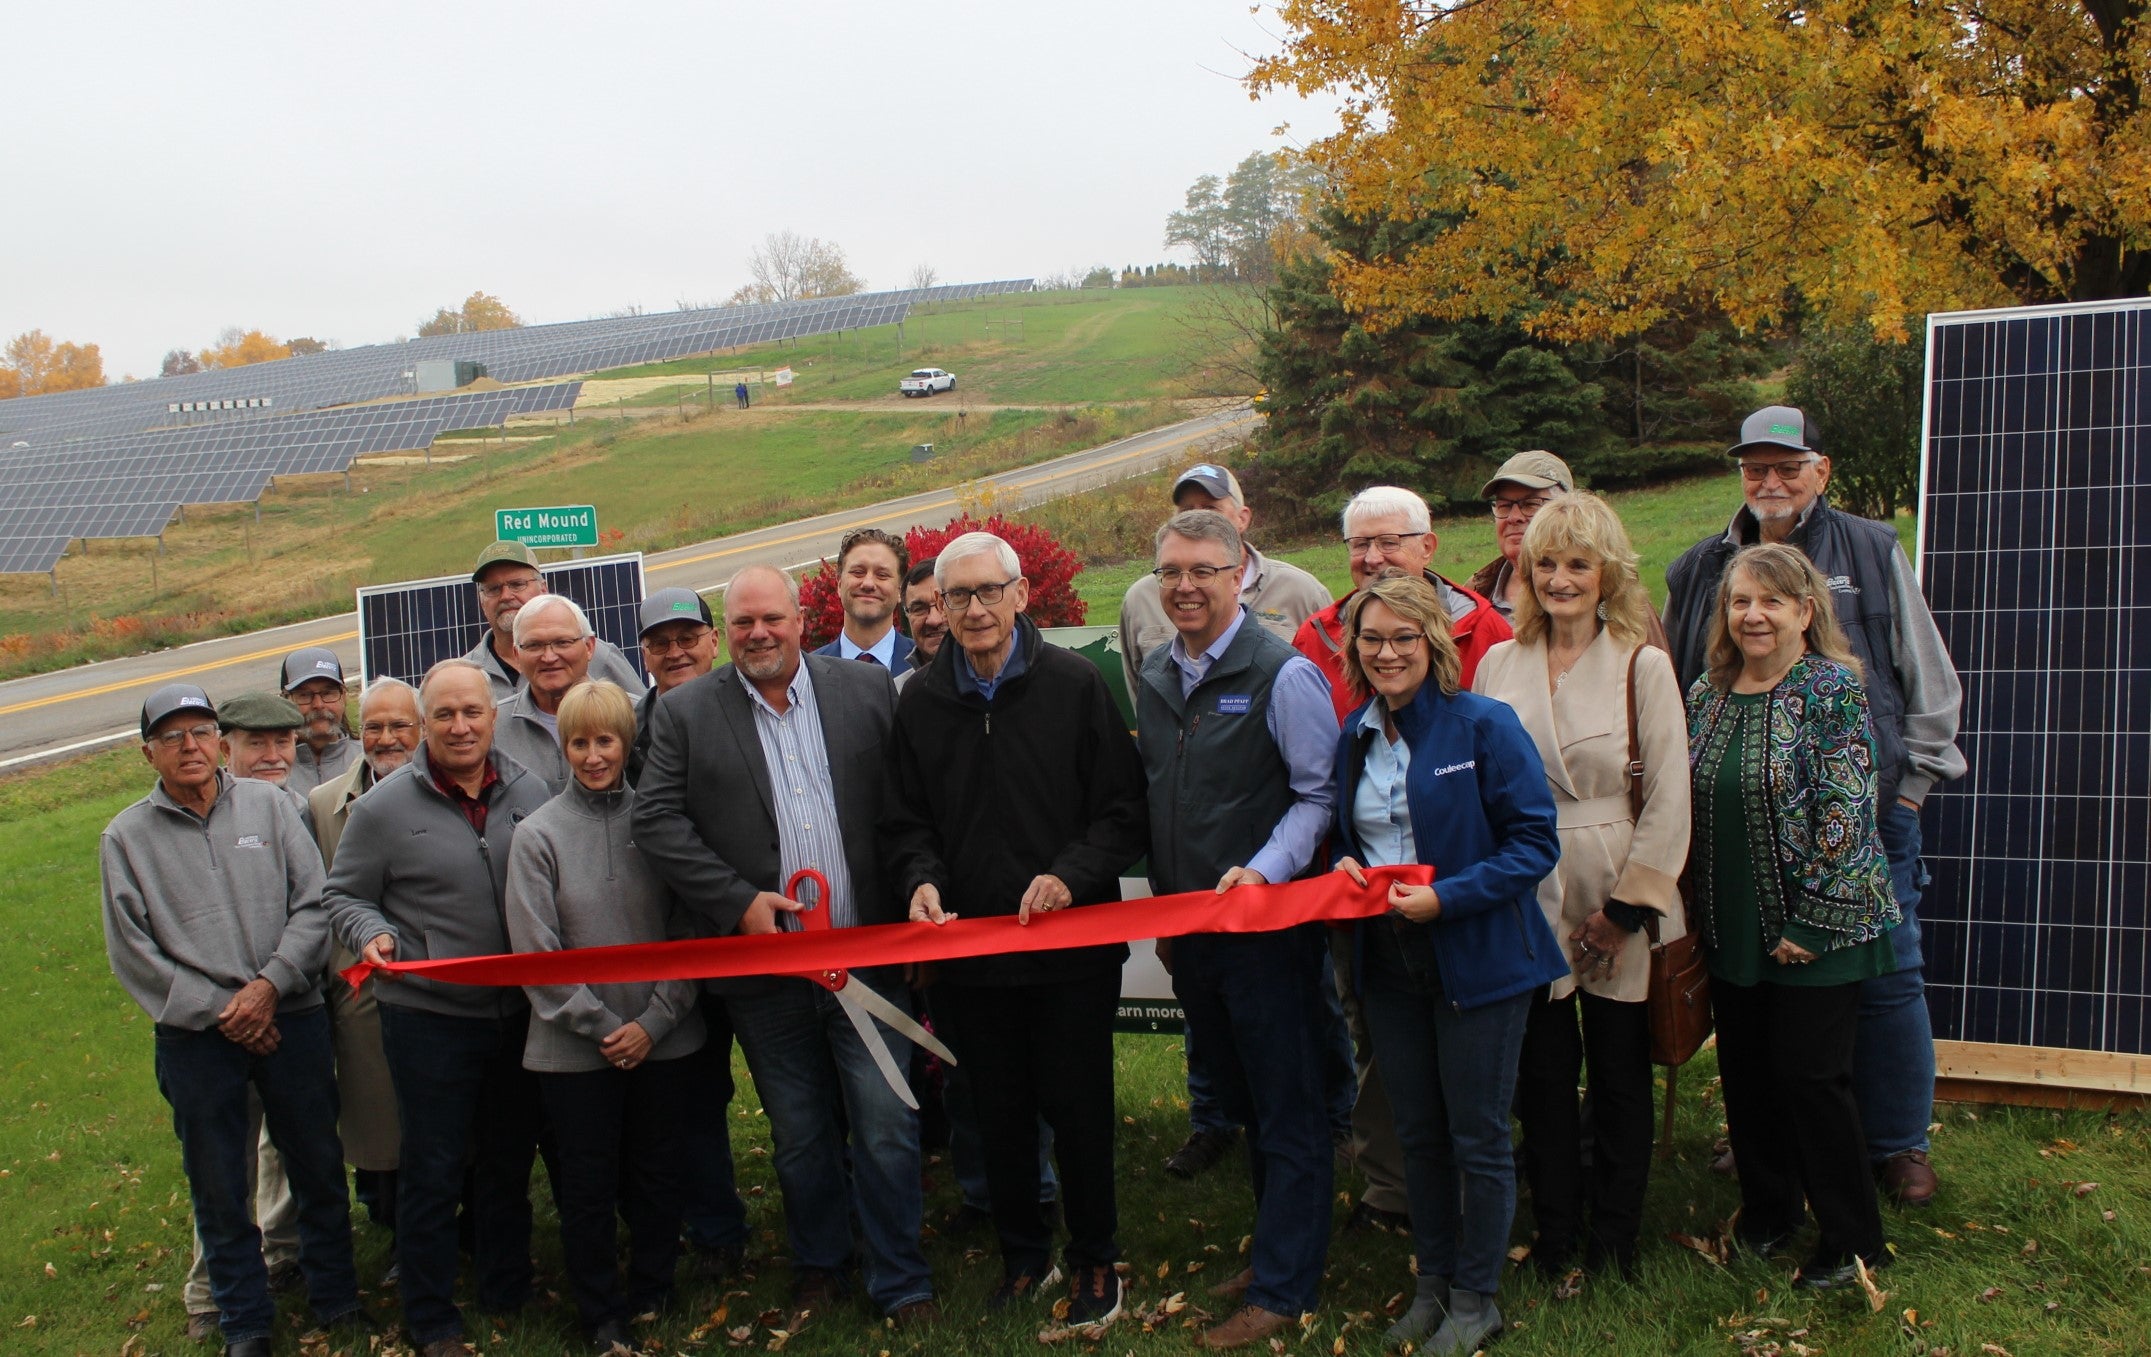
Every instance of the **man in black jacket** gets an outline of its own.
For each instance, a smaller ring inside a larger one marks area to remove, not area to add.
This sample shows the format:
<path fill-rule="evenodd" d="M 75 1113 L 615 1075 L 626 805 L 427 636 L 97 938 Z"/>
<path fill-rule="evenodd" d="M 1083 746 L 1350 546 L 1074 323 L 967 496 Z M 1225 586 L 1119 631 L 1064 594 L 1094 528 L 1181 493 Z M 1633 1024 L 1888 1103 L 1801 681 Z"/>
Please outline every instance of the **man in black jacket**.
<path fill-rule="evenodd" d="M 1147 815 L 1145 784 L 1136 748 L 1101 676 L 1088 661 L 1047 643 L 1023 613 L 1029 592 L 1015 551 L 995 535 L 971 532 L 950 543 L 937 558 L 936 573 L 954 639 L 903 693 L 892 738 L 893 786 L 886 821 L 894 879 L 913 919 L 941 923 L 960 914 L 1019 917 L 1119 899 L 1119 876 L 1145 851 Z M 1107 1324 L 1121 1312 L 1113 1147 L 1115 1129 L 1112 1037 L 1124 944 L 981 957 L 943 963 L 930 997 L 936 1023 L 970 1076 L 1005 1277 L 993 1300 L 998 1307 L 1033 1296 L 1048 1272 L 1051 1226 L 1040 1201 L 1038 1126 L 1041 1116 L 1053 1132 L 1070 1237 L 1065 1256 L 1071 1278 L 1069 1325 Z"/>

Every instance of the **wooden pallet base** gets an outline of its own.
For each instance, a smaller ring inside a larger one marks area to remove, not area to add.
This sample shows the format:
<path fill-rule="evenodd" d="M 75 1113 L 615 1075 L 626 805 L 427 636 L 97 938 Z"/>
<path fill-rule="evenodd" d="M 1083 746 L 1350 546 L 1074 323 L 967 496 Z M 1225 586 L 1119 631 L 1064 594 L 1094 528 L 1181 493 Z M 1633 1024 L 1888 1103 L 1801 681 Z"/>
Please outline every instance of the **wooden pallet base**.
<path fill-rule="evenodd" d="M 2151 1101 L 2151 1057 L 2081 1050 L 1937 1040 L 1937 1101 L 2016 1105 L 2079 1110 L 2140 1110 Z"/>

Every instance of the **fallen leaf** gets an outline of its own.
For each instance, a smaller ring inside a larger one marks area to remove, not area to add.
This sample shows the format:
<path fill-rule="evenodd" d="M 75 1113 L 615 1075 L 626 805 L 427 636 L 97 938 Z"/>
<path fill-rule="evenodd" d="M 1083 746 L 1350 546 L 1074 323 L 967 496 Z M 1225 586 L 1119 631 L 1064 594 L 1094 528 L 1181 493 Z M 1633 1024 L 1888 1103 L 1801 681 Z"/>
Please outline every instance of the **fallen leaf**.
<path fill-rule="evenodd" d="M 2008 1349 L 1997 1343 L 1982 1343 L 1981 1350 L 1982 1354 L 1986 1354 L 1990 1357 L 2013 1357 Z"/>
<path fill-rule="evenodd" d="M 2099 1188 L 2100 1184 L 2094 1181 L 2089 1181 L 2076 1184 L 2072 1191 L 2074 1196 L 2078 1198 L 2083 1198 Z"/>
<path fill-rule="evenodd" d="M 1871 1273 L 1864 1261 L 1855 1255 L 1854 1260 L 1856 1276 L 1862 1289 L 1866 1294 L 1871 1311 L 1879 1314 L 1883 1309 L 1889 1294 L 1881 1290 L 1875 1283 Z"/>
<path fill-rule="evenodd" d="M 2038 1239 L 2029 1239 L 2020 1250 L 2021 1256 L 2029 1258 L 2036 1255 L 2040 1247 Z"/>
<path fill-rule="evenodd" d="M 58 1272 L 54 1264 L 48 1261 L 44 1265 L 43 1271 L 46 1277 L 51 1278 L 57 1278 Z"/>
<path fill-rule="evenodd" d="M 1520 1244 L 1511 1247 L 1507 1252 L 1508 1261 L 1515 1264 L 1521 1264 L 1530 1256 L 1531 1250 L 1530 1246 Z"/>
<path fill-rule="evenodd" d="M 2001 1298 L 2004 1294 L 2002 1288 L 1996 1286 L 1987 1288 L 1978 1294 L 1978 1299 L 1983 1303 L 1991 1303 Z"/>

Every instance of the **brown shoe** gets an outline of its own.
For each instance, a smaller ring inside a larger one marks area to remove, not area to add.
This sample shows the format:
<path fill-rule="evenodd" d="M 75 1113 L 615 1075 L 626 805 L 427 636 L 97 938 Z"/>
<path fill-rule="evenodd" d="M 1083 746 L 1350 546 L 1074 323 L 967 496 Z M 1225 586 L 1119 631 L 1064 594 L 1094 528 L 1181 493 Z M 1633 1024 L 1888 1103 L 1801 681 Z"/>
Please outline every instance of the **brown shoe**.
<path fill-rule="evenodd" d="M 429 1341 L 419 1349 L 419 1357 L 468 1357 L 470 1350 L 460 1338 L 448 1338 Z"/>
<path fill-rule="evenodd" d="M 1711 1172 L 1718 1175 L 1737 1178 L 1737 1168 L 1734 1154 L 1728 1142 L 1719 1142 L 1716 1153 L 1709 1166 Z"/>
<path fill-rule="evenodd" d="M 836 1273 L 818 1269 L 802 1269 L 795 1273 L 792 1283 L 787 1328 L 796 1333 L 814 1317 L 829 1314 L 844 1298 L 843 1283 Z"/>
<path fill-rule="evenodd" d="M 205 1312 L 190 1312 L 187 1317 L 186 1336 L 188 1341 L 198 1343 L 206 1342 L 220 1334 L 219 1312 L 215 1311 Z"/>
<path fill-rule="evenodd" d="M 1884 1162 L 1878 1174 L 1883 1191 L 1900 1206 L 1922 1207 L 1931 1203 L 1938 1188 L 1938 1177 L 1931 1166 L 1927 1152 L 1914 1149 L 1894 1155 Z"/>
<path fill-rule="evenodd" d="M 898 1330 L 911 1330 L 927 1328 L 938 1324 L 942 1318 L 942 1313 L 935 1299 L 927 1298 L 900 1306 L 889 1316 Z"/>
<path fill-rule="evenodd" d="M 1251 1305 L 1244 1305 L 1223 1322 L 1204 1332 L 1197 1340 L 1198 1347 L 1211 1350 L 1233 1349 L 1261 1342 L 1294 1325 L 1294 1319 Z"/>
<path fill-rule="evenodd" d="M 1207 1290 L 1209 1294 L 1216 1297 L 1236 1299 L 1243 1295 L 1252 1284 L 1253 1275 L 1251 1267 L 1243 1270 L 1234 1277 L 1214 1285 Z"/>

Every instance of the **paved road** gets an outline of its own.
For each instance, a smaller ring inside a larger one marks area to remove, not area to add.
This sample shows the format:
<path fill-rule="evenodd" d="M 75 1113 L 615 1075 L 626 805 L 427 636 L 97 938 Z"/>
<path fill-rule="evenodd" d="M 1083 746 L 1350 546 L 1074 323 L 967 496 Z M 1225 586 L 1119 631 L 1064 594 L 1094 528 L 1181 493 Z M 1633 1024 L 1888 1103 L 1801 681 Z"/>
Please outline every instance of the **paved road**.
<path fill-rule="evenodd" d="M 355 675 L 358 661 L 356 614 L 346 614 L 0 683 L 0 772 L 133 738 L 142 699 L 156 685 L 185 678 L 216 695 L 272 684 L 282 654 L 301 645 L 331 645 Z M 654 554 L 644 561 L 648 588 L 681 585 L 709 591 L 722 586 L 742 567 L 758 564 L 792 567 L 832 555 L 843 533 L 868 525 L 899 533 L 912 526 L 944 523 L 959 510 L 953 489 L 941 489 Z M 1022 507 L 1199 458 L 1250 433 L 1256 416 L 1245 407 L 1234 407 L 987 479 L 999 504 Z"/>

